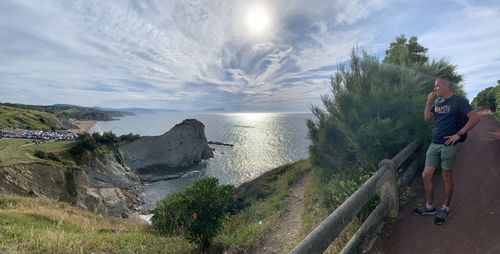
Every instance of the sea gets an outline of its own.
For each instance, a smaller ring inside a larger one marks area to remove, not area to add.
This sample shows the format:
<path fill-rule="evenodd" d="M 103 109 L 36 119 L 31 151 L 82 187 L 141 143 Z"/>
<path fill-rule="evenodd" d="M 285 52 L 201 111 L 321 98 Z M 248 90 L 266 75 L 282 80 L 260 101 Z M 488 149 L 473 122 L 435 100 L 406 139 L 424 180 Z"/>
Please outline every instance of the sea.
<path fill-rule="evenodd" d="M 313 113 L 187 113 L 169 112 L 167 113 L 141 114 L 119 118 L 113 121 L 101 121 L 96 123 L 90 132 L 100 132 L 111 131 L 118 135 L 132 133 L 147 136 L 161 135 L 185 119 L 197 119 L 205 125 L 205 134 L 208 141 L 214 141 L 235 145 L 233 146 L 209 145 L 215 149 L 213 158 L 205 160 L 187 172 L 184 176 L 180 178 L 152 183 L 142 187 L 141 194 L 144 204 L 142 208 L 147 211 L 153 209 L 157 201 L 171 193 L 182 189 L 201 177 L 210 176 L 217 177 L 222 184 L 231 184 L 236 186 L 253 179 L 269 170 L 285 164 L 308 158 L 308 148 L 310 143 L 306 121 L 308 119 L 315 120 Z"/>

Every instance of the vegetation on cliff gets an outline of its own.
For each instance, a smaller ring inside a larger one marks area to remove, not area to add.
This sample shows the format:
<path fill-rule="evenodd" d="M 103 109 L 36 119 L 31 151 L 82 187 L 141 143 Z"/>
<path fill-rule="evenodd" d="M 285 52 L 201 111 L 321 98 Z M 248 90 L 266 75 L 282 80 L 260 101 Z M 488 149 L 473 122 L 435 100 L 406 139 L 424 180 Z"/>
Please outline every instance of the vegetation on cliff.
<path fill-rule="evenodd" d="M 0 139 L 0 166 L 6 166 L 25 163 L 37 162 L 47 164 L 51 164 L 55 163 L 59 164 L 72 165 L 73 158 L 68 153 L 69 149 L 74 145 L 74 141 L 54 141 L 38 142 L 28 139 L 18 139 L 10 138 L 6 139 Z"/>
<path fill-rule="evenodd" d="M 7 253 L 192 253 L 196 246 L 190 243 L 186 239 L 179 237 L 166 237 L 154 232 L 151 227 L 142 221 L 104 217 L 69 205 L 65 203 L 43 198 L 31 198 L 0 195 L 0 253 Z"/>
<path fill-rule="evenodd" d="M 131 133 L 119 136 L 117 136 L 110 131 L 102 134 L 95 132 L 91 134 L 87 133 L 83 133 L 79 134 L 79 138 L 74 142 L 72 146 L 69 150 L 69 152 L 73 157 L 76 162 L 81 163 L 85 162 L 89 160 L 95 155 L 103 154 L 117 149 L 120 144 L 129 143 L 134 141 L 140 138 L 140 135 Z M 121 164 L 123 164 L 121 157 L 116 157 L 117 161 Z"/>
<path fill-rule="evenodd" d="M 113 118 L 126 116 L 127 115 L 133 115 L 132 113 L 109 110 L 104 110 L 102 109 L 85 107 L 70 105 L 54 105 L 50 106 L 34 105 L 19 104 L 9 103 L 0 103 L 0 105 L 7 106 L 12 108 L 43 112 L 49 113 L 54 115 L 58 118 L 62 120 L 74 119 L 79 120 L 85 120 L 108 121 L 113 119 Z"/>
<path fill-rule="evenodd" d="M 46 131 L 63 129 L 62 123 L 58 120 L 56 116 L 49 112 L 45 112 L 37 110 L 9 106 L 0 104 L 0 129 L 7 128 L 16 128 L 34 130 L 42 130 Z"/>
<path fill-rule="evenodd" d="M 236 208 L 235 188 L 231 185 L 219 185 L 217 178 L 212 177 L 208 177 L 197 181 L 184 190 L 172 194 L 157 203 L 152 219 L 152 223 L 155 229 L 167 235 L 183 235 L 193 242 L 201 244 L 204 248 L 208 247 L 211 242 L 213 237 L 218 233 L 223 222 L 228 217 L 230 213 L 235 212 Z"/>

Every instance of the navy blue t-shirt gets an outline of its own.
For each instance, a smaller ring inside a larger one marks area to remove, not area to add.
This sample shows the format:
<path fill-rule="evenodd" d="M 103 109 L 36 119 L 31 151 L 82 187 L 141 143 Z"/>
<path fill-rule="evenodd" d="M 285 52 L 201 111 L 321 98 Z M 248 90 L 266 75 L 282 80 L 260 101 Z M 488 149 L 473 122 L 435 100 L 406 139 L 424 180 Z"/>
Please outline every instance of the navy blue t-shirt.
<path fill-rule="evenodd" d="M 446 141 L 444 137 L 454 135 L 464 126 L 460 126 L 460 119 L 466 117 L 467 115 L 472 109 L 467 100 L 460 96 L 454 95 L 447 99 L 439 98 L 436 102 L 431 108 L 431 112 L 435 115 L 435 121 L 433 130 L 432 143 L 438 144 L 442 144 Z"/>

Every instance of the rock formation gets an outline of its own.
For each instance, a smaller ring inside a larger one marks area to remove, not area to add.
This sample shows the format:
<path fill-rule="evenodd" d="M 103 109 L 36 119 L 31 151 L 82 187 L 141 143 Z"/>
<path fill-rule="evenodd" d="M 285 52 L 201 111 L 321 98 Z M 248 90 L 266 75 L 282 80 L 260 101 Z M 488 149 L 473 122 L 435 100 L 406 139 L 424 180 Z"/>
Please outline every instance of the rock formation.
<path fill-rule="evenodd" d="M 12 194 L 24 196 L 41 197 L 47 197 L 62 201 L 66 201 L 70 203 L 91 211 L 107 215 L 120 217 L 127 217 L 137 212 L 139 207 L 142 203 L 133 188 L 141 183 L 136 175 L 130 173 L 115 160 L 113 154 L 111 153 L 102 158 L 93 160 L 91 165 L 65 166 L 52 164 L 30 163 L 26 163 L 8 166 L 0 167 L 0 194 Z"/>
<path fill-rule="evenodd" d="M 208 146 L 206 137 L 204 131 L 205 126 L 199 121 L 195 119 L 186 119 L 162 135 L 158 136 L 151 136 L 143 137 L 133 142 L 120 146 L 120 150 L 124 158 L 124 163 L 133 170 L 137 170 L 146 169 L 152 167 L 181 168 L 190 167 L 198 163 L 203 159 L 207 159 L 213 157 L 213 150 Z"/>

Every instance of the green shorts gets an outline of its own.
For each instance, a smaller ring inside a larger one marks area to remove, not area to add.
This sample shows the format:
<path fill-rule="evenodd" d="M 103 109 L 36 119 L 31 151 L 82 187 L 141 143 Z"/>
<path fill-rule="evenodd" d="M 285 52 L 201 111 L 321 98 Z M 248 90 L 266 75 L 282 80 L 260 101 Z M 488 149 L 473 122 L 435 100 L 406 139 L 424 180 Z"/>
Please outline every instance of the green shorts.
<path fill-rule="evenodd" d="M 437 168 L 441 167 L 443 169 L 449 170 L 453 169 L 453 163 L 456 156 L 459 150 L 460 143 L 456 143 L 455 145 L 451 146 L 447 146 L 443 144 L 437 144 L 431 143 L 426 153 L 426 160 L 425 165 Z"/>

